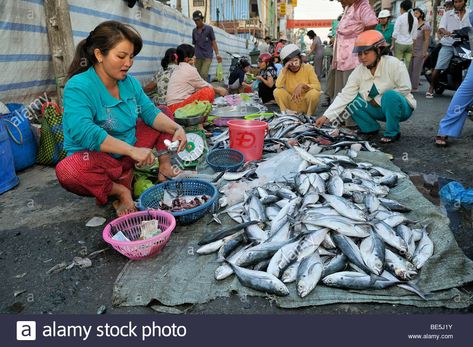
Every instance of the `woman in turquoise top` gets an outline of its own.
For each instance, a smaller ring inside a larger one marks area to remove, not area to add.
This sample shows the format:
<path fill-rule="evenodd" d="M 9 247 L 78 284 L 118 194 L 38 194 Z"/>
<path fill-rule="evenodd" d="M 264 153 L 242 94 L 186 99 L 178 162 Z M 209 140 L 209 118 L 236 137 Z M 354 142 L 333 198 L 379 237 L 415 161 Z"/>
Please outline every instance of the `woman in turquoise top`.
<path fill-rule="evenodd" d="M 142 49 L 142 40 L 138 32 L 131 26 L 114 21 L 108 21 L 100 24 L 77 46 L 75 56 L 68 73 L 68 80 L 64 92 L 64 114 L 63 118 L 64 138 L 64 147 L 69 155 L 56 166 L 56 173 L 59 181 L 64 188 L 79 195 L 95 196 L 99 204 L 105 204 L 111 196 L 115 198 L 114 206 L 119 216 L 136 210 L 132 197 L 131 188 L 134 164 L 141 165 L 151 164 L 159 160 L 160 180 L 178 173 L 171 167 L 170 156 L 164 155 L 156 159 L 150 148 L 156 147 L 160 150 L 166 148 L 163 142 L 166 138 L 180 141 L 179 150 L 183 149 L 187 143 L 184 130 L 156 107 L 144 93 L 138 81 L 128 74 L 134 58 Z"/>
<path fill-rule="evenodd" d="M 376 25 L 375 30 L 376 30 L 382 33 L 388 45 L 388 47 L 391 47 L 392 43 L 392 37 L 394 29 L 394 23 L 390 22 L 391 16 L 391 14 L 389 10 L 382 10 L 378 15 L 379 24 Z"/>

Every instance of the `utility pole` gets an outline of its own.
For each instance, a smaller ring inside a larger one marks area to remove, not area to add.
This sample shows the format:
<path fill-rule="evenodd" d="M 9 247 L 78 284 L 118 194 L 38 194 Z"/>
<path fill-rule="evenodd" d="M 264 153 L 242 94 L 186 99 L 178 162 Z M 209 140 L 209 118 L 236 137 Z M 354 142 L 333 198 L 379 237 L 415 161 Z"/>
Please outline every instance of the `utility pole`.
<path fill-rule="evenodd" d="M 44 0 L 44 7 L 49 45 L 52 56 L 52 61 L 59 104 L 62 105 L 62 101 L 66 75 L 70 64 L 74 55 L 73 37 L 68 4 L 67 0 Z"/>

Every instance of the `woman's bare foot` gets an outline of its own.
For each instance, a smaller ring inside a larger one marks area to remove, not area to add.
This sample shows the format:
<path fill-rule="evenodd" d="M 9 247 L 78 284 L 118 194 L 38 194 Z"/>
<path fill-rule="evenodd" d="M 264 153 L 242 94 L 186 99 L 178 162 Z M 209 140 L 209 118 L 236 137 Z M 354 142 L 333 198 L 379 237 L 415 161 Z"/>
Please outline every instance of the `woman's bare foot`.
<path fill-rule="evenodd" d="M 122 185 L 114 183 L 112 188 L 111 195 L 116 197 L 119 199 L 111 203 L 116 211 L 118 217 L 120 217 L 133 212 L 136 212 L 137 210 L 130 191 L 129 189 Z"/>

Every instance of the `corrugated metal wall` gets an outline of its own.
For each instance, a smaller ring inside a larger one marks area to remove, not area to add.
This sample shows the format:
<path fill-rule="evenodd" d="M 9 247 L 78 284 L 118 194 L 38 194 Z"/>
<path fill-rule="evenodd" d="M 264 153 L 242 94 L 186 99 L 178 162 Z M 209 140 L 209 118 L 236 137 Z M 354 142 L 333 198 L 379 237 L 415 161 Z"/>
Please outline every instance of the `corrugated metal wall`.
<path fill-rule="evenodd" d="M 47 35 L 46 23 L 43 6 L 43 0 L 0 0 L 0 40 L 2 47 L 0 54 L 0 98 L 3 102 L 31 100 L 44 92 L 55 91 L 55 81 Z M 150 80 L 157 70 L 166 48 L 175 47 L 181 43 L 191 43 L 191 34 L 195 25 L 193 21 L 167 6 L 157 3 L 149 10 L 145 10 L 140 6 L 136 6 L 132 9 L 128 8 L 125 1 L 111 0 L 68 0 L 73 32 L 74 45 L 86 37 L 93 28 L 101 22 L 107 20 L 116 20 L 133 25 L 142 35 L 144 42 L 143 49 L 136 58 L 130 73 L 144 83 Z M 214 28 L 220 52 L 230 51 L 242 55 L 247 55 L 246 40 L 227 33 L 220 29 Z M 228 71 L 231 63 L 231 56 L 222 53 L 224 73 Z M 214 74 L 217 65 L 214 58 L 210 73 Z"/>
<path fill-rule="evenodd" d="M 242 20 L 249 19 L 249 0 L 210 0 L 211 12 L 211 20 L 215 22 L 217 21 L 216 9 L 218 8 L 220 10 L 219 21 Z"/>

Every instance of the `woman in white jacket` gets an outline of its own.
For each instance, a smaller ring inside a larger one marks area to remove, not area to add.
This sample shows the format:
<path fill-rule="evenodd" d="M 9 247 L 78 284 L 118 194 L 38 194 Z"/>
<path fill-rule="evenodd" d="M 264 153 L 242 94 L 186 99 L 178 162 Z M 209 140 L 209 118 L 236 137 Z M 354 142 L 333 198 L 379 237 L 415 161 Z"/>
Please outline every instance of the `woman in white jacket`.
<path fill-rule="evenodd" d="M 316 126 L 319 127 L 329 122 L 335 123 L 342 122 L 345 117 L 351 116 L 358 126 L 361 134 L 371 137 L 377 134 L 380 128 L 378 121 L 386 121 L 386 128 L 380 143 L 390 143 L 400 139 L 400 122 L 407 120 L 411 115 L 416 106 L 416 102 L 411 92 L 411 83 L 407 69 L 401 61 L 394 57 L 388 56 L 389 49 L 382 34 L 375 30 L 368 30 L 359 35 L 355 43 L 353 52 L 357 54 L 361 63 L 351 74 L 346 85 L 323 115 L 316 122 Z"/>

